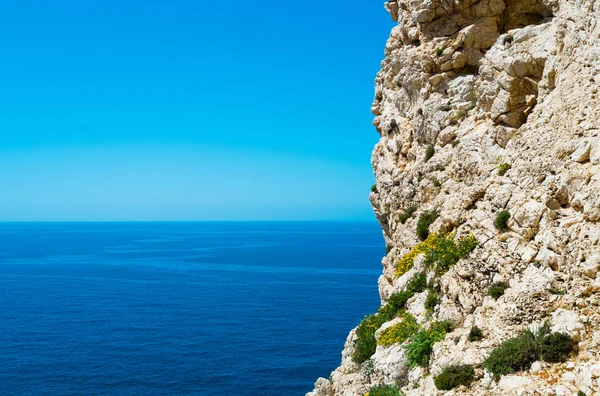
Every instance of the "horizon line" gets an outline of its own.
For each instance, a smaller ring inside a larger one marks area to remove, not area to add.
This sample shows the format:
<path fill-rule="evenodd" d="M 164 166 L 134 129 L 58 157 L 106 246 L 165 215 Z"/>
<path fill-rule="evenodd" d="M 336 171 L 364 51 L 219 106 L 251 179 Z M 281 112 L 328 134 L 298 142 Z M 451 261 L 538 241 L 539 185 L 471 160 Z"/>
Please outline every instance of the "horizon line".
<path fill-rule="evenodd" d="M 33 223 L 238 223 L 242 222 L 251 223 L 271 223 L 294 222 L 298 223 L 302 222 L 306 223 L 311 222 L 370 222 L 377 223 L 376 219 L 369 220 L 351 219 L 314 219 L 310 220 L 10 220 L 8 221 L 0 220 L 0 224 Z"/>

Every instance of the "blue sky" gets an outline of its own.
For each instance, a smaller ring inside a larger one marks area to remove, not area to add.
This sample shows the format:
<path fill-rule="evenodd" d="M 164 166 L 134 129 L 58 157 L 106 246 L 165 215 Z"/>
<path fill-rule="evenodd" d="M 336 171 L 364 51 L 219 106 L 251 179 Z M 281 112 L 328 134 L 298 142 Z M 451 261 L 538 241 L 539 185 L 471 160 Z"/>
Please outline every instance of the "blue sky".
<path fill-rule="evenodd" d="M 373 181 L 369 155 L 378 138 L 369 110 L 373 95 L 373 83 L 392 22 L 383 9 L 383 1 L 350 0 L 344 3 L 309 0 L 300 3 L 269 0 L 250 2 L 210 2 L 199 0 L 142 1 L 138 0 L 22 1 L 5 3 L 0 18 L 0 139 L 0 221 L 107 220 L 264 220 L 373 219 L 367 194 Z"/>

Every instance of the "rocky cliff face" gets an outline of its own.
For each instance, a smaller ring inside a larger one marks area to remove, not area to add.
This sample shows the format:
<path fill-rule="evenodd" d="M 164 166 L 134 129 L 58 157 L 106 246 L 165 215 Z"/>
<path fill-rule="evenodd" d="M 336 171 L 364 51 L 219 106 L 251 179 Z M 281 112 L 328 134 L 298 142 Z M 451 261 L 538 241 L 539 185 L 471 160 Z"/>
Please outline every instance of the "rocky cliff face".
<path fill-rule="evenodd" d="M 391 0 L 384 5 L 397 24 L 387 42 L 372 109 L 375 127 L 382 137 L 371 157 L 377 181 L 370 198 L 388 245 L 379 287 L 383 307 L 374 323 L 376 345 L 375 351 L 359 358 L 362 329 L 354 329 L 347 339 L 340 367 L 327 379 L 319 379 L 311 395 L 363 395 L 378 385 L 397 385 L 405 395 L 600 395 L 600 45 L 600 0 Z M 569 354 L 554 360 L 539 354 L 501 375 L 491 372 L 488 357 L 504 343 L 528 329 L 537 332 L 546 322 L 554 333 L 567 334 L 574 342 Z M 409 316 L 417 323 L 415 329 L 430 329 L 437 323 L 451 322 L 451 327 L 433 341 L 428 358 L 416 364 L 407 347 L 415 342 L 415 331 L 402 335 L 399 327 Z M 455 365 L 470 365 L 474 370 L 473 378 L 449 391 L 438 390 L 433 382 L 445 368 Z M 479 246 L 446 262 L 439 258 L 446 248 L 451 250 L 473 235 Z M 426 288 L 409 286 L 417 274 L 426 276 Z M 474 327 L 481 329 L 481 337 L 468 337 Z M 506 290 L 498 293 L 489 293 L 492 285 Z M 388 315 L 385 307 L 401 308 Z M 397 304 L 399 292 L 408 297 Z"/>

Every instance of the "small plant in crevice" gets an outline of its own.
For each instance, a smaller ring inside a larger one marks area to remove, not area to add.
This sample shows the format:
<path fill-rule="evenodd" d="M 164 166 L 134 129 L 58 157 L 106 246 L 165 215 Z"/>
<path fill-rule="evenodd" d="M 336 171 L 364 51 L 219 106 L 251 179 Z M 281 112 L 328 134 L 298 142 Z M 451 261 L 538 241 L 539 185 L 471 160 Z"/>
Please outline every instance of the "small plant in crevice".
<path fill-rule="evenodd" d="M 365 377 L 370 378 L 371 376 L 374 372 L 374 363 L 372 359 L 369 359 L 363 363 L 362 368 L 362 372 Z"/>
<path fill-rule="evenodd" d="M 454 139 L 452 143 L 452 147 L 456 147 L 460 144 L 460 140 L 457 138 L 455 139 Z"/>
<path fill-rule="evenodd" d="M 470 365 L 450 365 L 452 366 L 445 367 L 439 375 L 434 378 L 434 384 L 438 390 L 450 390 L 460 385 L 469 386 L 475 377 L 475 369 Z"/>
<path fill-rule="evenodd" d="M 499 176 L 503 176 L 510 170 L 512 166 L 511 165 L 507 163 L 504 163 L 498 166 L 498 174 Z"/>
<path fill-rule="evenodd" d="M 449 100 L 446 105 L 445 105 L 440 109 L 443 111 L 447 112 L 452 110 L 452 102 L 453 101 Z"/>
<path fill-rule="evenodd" d="M 504 282 L 494 282 L 490 287 L 488 291 L 489 295 L 496 300 L 502 296 L 503 294 L 504 296 L 505 291 L 508 287 L 508 284 Z"/>
<path fill-rule="evenodd" d="M 383 385 L 379 386 L 376 386 L 371 388 L 367 394 L 364 395 L 366 396 L 402 396 L 402 394 L 398 387 L 394 385 Z"/>
<path fill-rule="evenodd" d="M 441 46 L 443 47 L 438 47 L 436 50 L 436 55 L 437 57 L 441 57 L 443 53 L 447 48 L 447 46 Z"/>
<path fill-rule="evenodd" d="M 389 346 L 397 343 L 401 344 L 414 334 L 419 330 L 419 326 L 414 316 L 409 313 L 404 313 L 400 316 L 401 320 L 394 325 L 387 328 L 381 332 L 377 341 L 377 344 L 383 346 Z"/>
<path fill-rule="evenodd" d="M 433 311 L 438 304 L 439 304 L 440 298 L 439 294 L 432 289 L 430 289 L 428 293 L 425 301 L 424 306 L 427 311 Z"/>
<path fill-rule="evenodd" d="M 483 332 L 479 327 L 475 326 L 473 326 L 470 331 L 468 335 L 468 341 L 471 342 L 475 342 L 479 341 L 484 338 L 484 336 Z"/>
<path fill-rule="evenodd" d="M 429 234 L 429 227 L 434 223 L 438 216 L 437 212 L 434 210 L 430 210 L 421 214 L 417 223 L 416 233 L 420 240 L 424 241 L 428 238 Z"/>
<path fill-rule="evenodd" d="M 554 289 L 553 291 L 552 289 L 552 294 L 558 295 L 563 296 L 561 295 L 566 295 L 566 291 L 561 289 Z"/>
<path fill-rule="evenodd" d="M 449 119 L 452 122 L 457 122 L 463 118 L 467 115 L 464 110 L 456 110 L 450 114 Z"/>
<path fill-rule="evenodd" d="M 506 230 L 508 226 L 508 222 L 511 216 L 509 211 L 505 210 L 498 212 L 495 218 L 494 223 L 495 227 L 500 230 Z"/>
<path fill-rule="evenodd" d="M 448 332 L 452 330 L 452 324 L 449 322 L 433 322 L 428 329 L 423 329 L 411 337 L 409 343 L 403 347 L 407 350 L 407 365 L 411 367 L 419 366 L 424 367 L 428 367 L 430 356 L 433 350 L 433 345 L 437 342 L 443 340 Z"/>
<path fill-rule="evenodd" d="M 495 349 L 491 353 L 483 363 L 483 367 L 493 374 L 495 378 L 508 374 L 529 369 L 535 360 L 540 360 L 552 363 L 561 362 L 565 361 L 573 349 L 574 343 L 569 335 L 562 333 L 550 333 L 550 327 L 547 323 L 535 333 L 529 330 L 527 330 L 513 338 L 505 341 Z"/>
<path fill-rule="evenodd" d="M 401 224 L 405 224 L 408 219 L 412 217 L 412 215 L 417 211 L 417 207 L 416 205 L 412 205 L 406 209 L 403 213 L 399 215 L 399 219 L 401 223 Z"/>
<path fill-rule="evenodd" d="M 583 391 L 579 390 L 577 394 L 577 396 L 587 396 Z"/>
<path fill-rule="evenodd" d="M 377 187 L 375 183 L 373 186 L 372 184 L 371 191 L 371 192 L 376 193 L 377 193 L 378 189 L 377 191 Z"/>
<path fill-rule="evenodd" d="M 441 182 L 436 178 L 432 178 L 432 182 L 435 188 L 436 187 L 441 187 Z"/>
<path fill-rule="evenodd" d="M 429 144 L 431 145 L 428 145 L 425 153 L 424 162 L 427 162 L 434 156 L 435 152 L 435 148 L 433 144 Z"/>

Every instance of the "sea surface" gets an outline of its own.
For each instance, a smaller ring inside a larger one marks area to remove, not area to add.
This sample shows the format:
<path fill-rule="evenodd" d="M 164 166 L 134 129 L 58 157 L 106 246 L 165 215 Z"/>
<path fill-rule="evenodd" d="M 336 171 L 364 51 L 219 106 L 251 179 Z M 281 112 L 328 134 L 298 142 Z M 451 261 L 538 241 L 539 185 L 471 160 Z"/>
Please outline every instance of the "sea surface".
<path fill-rule="evenodd" d="M 379 307 L 377 281 L 385 248 L 379 225 L 373 222 L 330 222 L 218 223 L 0 223 L 0 396 L 13 395 L 302 395 L 311 390 L 317 377 L 326 376 L 339 365 L 346 335 L 366 315 Z"/>

